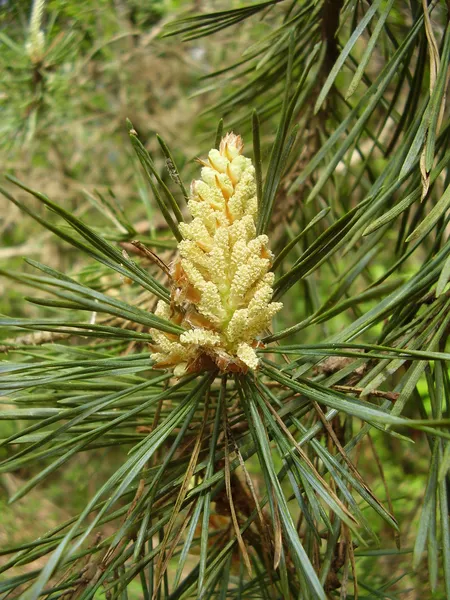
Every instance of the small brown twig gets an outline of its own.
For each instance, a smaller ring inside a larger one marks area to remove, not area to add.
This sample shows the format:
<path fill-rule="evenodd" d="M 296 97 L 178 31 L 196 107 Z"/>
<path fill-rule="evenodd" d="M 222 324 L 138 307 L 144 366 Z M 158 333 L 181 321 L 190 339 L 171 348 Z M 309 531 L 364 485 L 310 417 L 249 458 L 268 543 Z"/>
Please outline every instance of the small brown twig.
<path fill-rule="evenodd" d="M 141 242 L 137 240 L 131 240 L 131 245 L 138 249 L 142 255 L 155 264 L 170 278 L 172 278 L 169 267 L 165 263 L 159 256 L 148 248 Z"/>
<path fill-rule="evenodd" d="M 395 402 L 398 398 L 400 394 L 396 392 L 385 391 L 381 390 L 371 390 L 368 395 L 386 399 Z M 354 393 L 359 395 L 363 394 L 364 388 L 345 385 L 332 385 L 333 389 L 347 393 Z"/>

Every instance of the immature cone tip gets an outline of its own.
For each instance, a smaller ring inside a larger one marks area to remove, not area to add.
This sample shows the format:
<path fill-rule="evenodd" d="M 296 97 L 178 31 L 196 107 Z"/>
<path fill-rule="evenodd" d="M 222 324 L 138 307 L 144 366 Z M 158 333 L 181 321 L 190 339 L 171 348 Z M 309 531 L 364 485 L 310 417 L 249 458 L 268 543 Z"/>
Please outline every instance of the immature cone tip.
<path fill-rule="evenodd" d="M 222 139 L 219 146 L 219 150 L 220 154 L 226 156 L 230 160 L 236 156 L 236 153 L 241 154 L 243 150 L 244 146 L 243 140 L 240 135 L 237 135 L 232 132 L 228 132 Z"/>

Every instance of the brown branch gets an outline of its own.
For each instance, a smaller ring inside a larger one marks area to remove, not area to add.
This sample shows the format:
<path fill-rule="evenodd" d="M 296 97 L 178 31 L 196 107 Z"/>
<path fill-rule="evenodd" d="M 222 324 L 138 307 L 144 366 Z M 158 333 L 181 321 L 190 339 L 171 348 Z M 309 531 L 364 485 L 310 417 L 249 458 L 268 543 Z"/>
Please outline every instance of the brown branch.
<path fill-rule="evenodd" d="M 322 38 L 326 44 L 326 52 L 324 65 L 324 69 L 328 75 L 339 54 L 336 38 L 336 34 L 339 27 L 340 20 L 340 12 L 344 3 L 343 0 L 324 0 L 322 11 Z"/>

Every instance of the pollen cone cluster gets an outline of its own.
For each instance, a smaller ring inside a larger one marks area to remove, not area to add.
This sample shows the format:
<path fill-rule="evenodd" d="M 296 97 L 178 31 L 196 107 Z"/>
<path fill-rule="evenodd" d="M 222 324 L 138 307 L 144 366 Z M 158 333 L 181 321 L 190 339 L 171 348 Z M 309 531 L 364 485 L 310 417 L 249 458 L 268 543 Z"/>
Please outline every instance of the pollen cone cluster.
<path fill-rule="evenodd" d="M 251 160 L 242 155 L 243 143 L 239 136 L 229 132 L 222 140 L 219 148 L 210 151 L 206 162 L 202 161 L 201 180 L 193 181 L 188 206 L 193 218 L 190 223 L 179 223 L 183 239 L 178 245 L 179 256 L 171 268 L 173 282 L 170 306 L 161 300 L 157 305 L 156 314 L 180 325 L 187 331 L 178 336 L 152 329 L 154 341 L 152 358 L 156 368 L 173 368 L 176 375 L 216 366 L 223 372 L 244 372 L 258 367 L 258 359 L 254 348 L 258 346 L 257 336 L 270 325 L 272 316 L 283 307 L 281 303 L 272 302 L 274 274 L 269 271 L 272 258 L 266 235 L 256 236 L 255 220 L 257 215 L 255 172 Z"/>

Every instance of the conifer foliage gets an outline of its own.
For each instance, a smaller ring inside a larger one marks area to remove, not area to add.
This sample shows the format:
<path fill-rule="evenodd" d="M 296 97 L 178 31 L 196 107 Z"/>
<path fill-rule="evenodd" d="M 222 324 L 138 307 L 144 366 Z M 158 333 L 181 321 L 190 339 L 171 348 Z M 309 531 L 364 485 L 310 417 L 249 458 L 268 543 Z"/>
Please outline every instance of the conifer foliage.
<path fill-rule="evenodd" d="M 166 226 L 138 240 L 133 226 L 106 233 L 12 175 L 2 193 L 24 213 L 85 256 L 86 266 L 73 273 L 60 272 L 27 257 L 24 272 L 1 271 L 14 284 L 37 292 L 28 300 L 42 309 L 42 317 L 3 316 L 0 322 L 10 333 L 3 345 L 1 419 L 17 419 L 22 425 L 0 444 L 7 449 L 1 472 L 34 466 L 33 473 L 10 500 L 17 501 L 80 453 L 113 447 L 123 453 L 120 467 L 100 480 L 94 494 L 81 513 L 35 540 L 0 550 L 7 558 L 2 567 L 1 598 L 130 598 L 139 584 L 138 597 L 150 600 L 200 598 L 320 599 L 397 598 L 403 579 L 413 568 L 421 573 L 420 586 L 438 598 L 450 597 L 449 469 L 450 465 L 450 394 L 448 332 L 450 327 L 449 150 L 450 123 L 446 101 L 450 55 L 450 8 L 442 2 L 272 0 L 178 19 L 164 33 L 191 40 L 238 31 L 240 25 L 268 28 L 237 61 L 207 75 L 224 96 L 209 112 L 223 115 L 213 149 L 200 159 L 201 177 L 188 188 L 164 140 L 158 139 L 172 179 L 162 174 L 130 122 L 129 137 Z M 403 497 L 387 486 L 382 457 L 411 452 L 412 443 L 426 453 L 429 467 L 420 501 L 420 517 L 412 524 L 401 521 Z M 28 193 L 34 202 L 24 202 L 10 184 Z"/>

